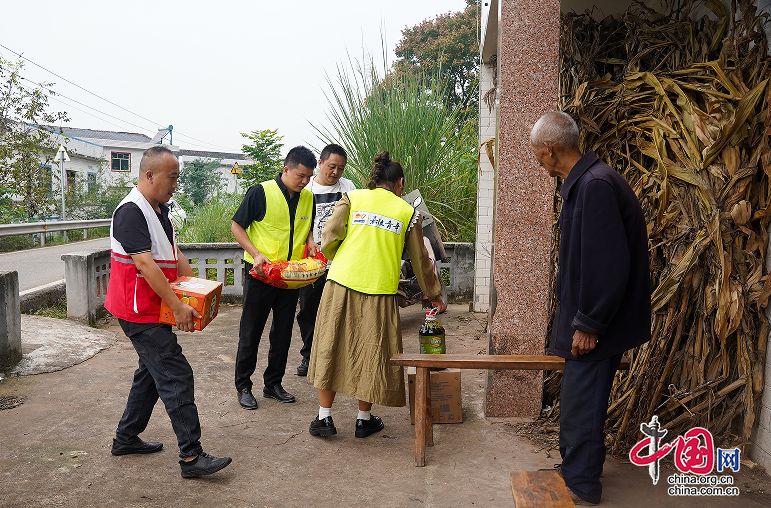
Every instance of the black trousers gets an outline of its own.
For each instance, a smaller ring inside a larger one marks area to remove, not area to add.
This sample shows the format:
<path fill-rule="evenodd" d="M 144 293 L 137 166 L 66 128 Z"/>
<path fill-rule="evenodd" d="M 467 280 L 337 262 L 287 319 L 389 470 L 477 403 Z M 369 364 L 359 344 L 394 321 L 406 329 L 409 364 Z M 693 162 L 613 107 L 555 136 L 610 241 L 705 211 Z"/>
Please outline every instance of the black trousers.
<path fill-rule="evenodd" d="M 326 279 L 326 271 L 325 274 L 312 284 L 303 287 L 299 289 L 299 305 L 300 309 L 297 315 L 297 319 L 303 343 L 300 353 L 303 358 L 309 358 L 311 351 L 316 319 Z"/>
<path fill-rule="evenodd" d="M 560 453 L 563 460 L 561 469 L 566 485 L 584 500 L 594 503 L 600 503 L 602 487 L 599 479 L 602 472 L 606 453 L 604 442 L 604 429 L 608 406 L 608 402 L 613 380 L 623 354 L 618 354 L 609 358 L 596 361 L 579 361 L 566 359 L 564 367 L 560 399 Z"/>
<path fill-rule="evenodd" d="M 262 282 L 247 274 L 253 265 L 245 262 L 246 275 L 243 292 L 243 309 L 240 323 L 239 338 L 235 369 L 235 385 L 237 390 L 252 389 L 251 375 L 255 372 L 259 344 L 269 313 L 273 310 L 273 320 L 269 335 L 269 343 L 268 364 L 263 374 L 265 387 L 270 387 L 281 383 L 285 372 L 295 314 L 298 300 L 299 289 L 281 289 Z"/>
<path fill-rule="evenodd" d="M 203 450 L 200 443 L 201 431 L 198 413 L 194 400 L 194 381 L 192 368 L 182 353 L 182 349 L 170 325 L 142 325 L 120 322 L 139 356 L 139 366 L 136 370 L 124 413 L 118 425 L 115 438 L 119 443 L 131 444 L 146 428 L 159 396 L 163 402 L 178 440 L 180 459 L 199 454 Z"/>

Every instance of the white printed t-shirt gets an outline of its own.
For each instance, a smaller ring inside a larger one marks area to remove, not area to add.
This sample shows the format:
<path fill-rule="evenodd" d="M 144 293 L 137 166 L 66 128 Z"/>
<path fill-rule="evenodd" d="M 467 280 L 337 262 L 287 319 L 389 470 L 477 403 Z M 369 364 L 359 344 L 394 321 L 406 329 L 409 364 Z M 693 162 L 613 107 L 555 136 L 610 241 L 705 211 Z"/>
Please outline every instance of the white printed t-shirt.
<path fill-rule="evenodd" d="M 333 208 L 342 197 L 343 193 L 355 190 L 354 184 L 348 179 L 341 177 L 335 185 L 331 186 L 322 185 L 316 182 L 314 176 L 307 187 L 314 194 L 315 200 L 315 218 L 313 226 L 314 241 L 321 246 L 321 239 L 324 226 L 329 218 L 331 217 Z"/>

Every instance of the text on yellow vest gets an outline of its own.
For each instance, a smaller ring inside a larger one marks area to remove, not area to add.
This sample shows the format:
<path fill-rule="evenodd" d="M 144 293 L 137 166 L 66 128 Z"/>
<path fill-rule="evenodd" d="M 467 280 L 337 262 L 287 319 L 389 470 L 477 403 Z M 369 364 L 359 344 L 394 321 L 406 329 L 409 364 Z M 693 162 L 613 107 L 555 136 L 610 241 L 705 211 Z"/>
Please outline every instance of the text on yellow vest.
<path fill-rule="evenodd" d="M 401 259 L 407 231 L 415 211 L 410 205 L 390 191 L 381 188 L 371 190 L 365 189 L 347 192 L 350 203 L 350 211 L 348 219 L 346 236 L 340 245 L 328 274 L 328 278 L 348 288 L 367 294 L 396 294 L 398 285 Z"/>

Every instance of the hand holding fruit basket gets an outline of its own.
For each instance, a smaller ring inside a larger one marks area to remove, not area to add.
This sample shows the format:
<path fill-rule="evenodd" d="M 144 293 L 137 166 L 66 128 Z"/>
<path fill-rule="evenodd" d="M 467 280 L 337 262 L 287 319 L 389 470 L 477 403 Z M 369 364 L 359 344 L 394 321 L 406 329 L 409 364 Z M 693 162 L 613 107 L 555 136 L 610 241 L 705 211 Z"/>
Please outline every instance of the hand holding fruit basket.
<path fill-rule="evenodd" d="M 276 287 L 284 289 L 296 289 L 311 284 L 317 280 L 325 273 L 327 265 L 327 258 L 319 251 L 315 256 L 293 261 L 279 261 L 262 264 L 262 270 L 256 270 L 252 268 L 249 273 L 254 277 L 261 281 Z"/>

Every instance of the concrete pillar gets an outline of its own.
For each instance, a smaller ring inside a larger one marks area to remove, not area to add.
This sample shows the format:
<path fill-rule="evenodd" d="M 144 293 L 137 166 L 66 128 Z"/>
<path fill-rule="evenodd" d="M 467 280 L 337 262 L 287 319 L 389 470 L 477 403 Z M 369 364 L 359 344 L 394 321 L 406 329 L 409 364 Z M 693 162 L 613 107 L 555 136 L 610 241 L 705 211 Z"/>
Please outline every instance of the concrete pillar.
<path fill-rule="evenodd" d="M 22 359 L 21 332 L 21 326 L 18 273 L 14 271 L 0 273 L 0 369 L 8 368 L 17 364 Z"/>
<path fill-rule="evenodd" d="M 554 182 L 536 163 L 531 152 L 529 134 L 531 127 L 542 114 L 556 109 L 558 104 L 560 1 L 556 0 L 500 0 L 498 43 L 498 152 L 493 239 L 494 244 L 491 309 L 490 354 L 543 354 L 548 320 L 547 301 L 549 292 L 550 252 Z M 490 371 L 487 385 L 486 414 L 490 416 L 534 416 L 540 413 L 542 392 L 542 373 L 538 371 Z"/>
<path fill-rule="evenodd" d="M 77 252 L 62 255 L 61 259 L 65 262 L 65 272 L 67 311 L 67 317 L 73 319 L 87 323 L 91 326 L 95 326 L 98 319 L 105 311 L 103 307 L 109 275 L 110 249 L 98 249 L 97 250 Z"/>

